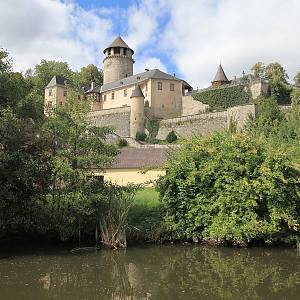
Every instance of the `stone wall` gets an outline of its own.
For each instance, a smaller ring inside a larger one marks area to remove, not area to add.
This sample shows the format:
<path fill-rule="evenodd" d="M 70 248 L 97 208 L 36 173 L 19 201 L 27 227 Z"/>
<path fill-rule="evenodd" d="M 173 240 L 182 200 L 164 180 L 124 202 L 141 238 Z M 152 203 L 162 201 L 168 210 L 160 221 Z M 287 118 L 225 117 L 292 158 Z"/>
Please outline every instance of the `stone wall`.
<path fill-rule="evenodd" d="M 100 111 L 91 112 L 89 115 L 94 125 L 101 127 L 102 126 L 110 126 L 114 128 L 116 134 L 122 137 L 129 137 L 130 135 L 130 107 L 118 107 L 120 108 L 108 109 Z"/>
<path fill-rule="evenodd" d="M 175 131 L 178 136 L 183 137 L 187 137 L 191 136 L 195 134 L 208 134 L 214 131 L 221 131 L 229 128 L 231 122 L 234 122 L 239 130 L 245 126 L 246 122 L 250 115 L 257 117 L 257 110 L 255 105 L 245 105 L 243 106 L 238 106 L 230 108 L 226 111 L 221 112 L 209 113 L 187 116 L 183 116 L 183 117 L 164 120 L 160 121 L 160 128 L 157 137 L 159 139 L 165 139 L 169 132 Z"/>
<path fill-rule="evenodd" d="M 182 137 L 187 137 L 191 136 L 195 134 L 207 134 L 214 131 L 219 131 L 223 130 L 227 128 L 227 111 L 222 112 L 210 113 L 205 114 L 201 114 L 189 116 L 183 116 L 183 117 L 164 120 L 160 122 L 160 128 L 157 137 L 159 139 L 165 139 L 169 132 L 173 130 L 178 135 Z"/>
<path fill-rule="evenodd" d="M 169 132 L 175 131 L 178 136 L 183 137 L 188 137 L 197 134 L 208 134 L 214 131 L 221 131 L 227 129 L 232 122 L 236 123 L 237 129 L 243 128 L 250 114 L 255 117 L 257 116 L 257 109 L 255 105 L 246 105 L 242 106 L 237 106 L 222 112 L 205 113 L 194 115 L 178 117 L 178 118 L 167 119 L 160 121 L 160 126 L 157 138 L 163 140 L 165 140 Z M 117 136 L 126 138 L 130 136 L 130 107 L 119 107 L 121 108 L 108 109 L 100 111 L 91 112 L 89 116 L 96 126 L 111 126 L 115 128 L 115 132 Z"/>
<path fill-rule="evenodd" d="M 202 102 L 194 100 L 192 96 L 190 95 L 186 95 L 182 96 L 182 116 L 185 116 L 198 114 L 206 112 L 209 108 L 209 105 L 207 104 L 203 104 Z"/>
<path fill-rule="evenodd" d="M 254 99 L 258 98 L 260 96 L 266 96 L 270 95 L 270 83 L 262 79 L 256 79 L 251 82 L 250 85 L 249 85 L 252 97 Z"/>
<path fill-rule="evenodd" d="M 230 108 L 227 111 L 227 126 L 228 128 L 233 125 L 236 124 L 236 126 L 237 130 L 241 130 L 245 126 L 250 115 L 254 117 L 255 119 L 258 115 L 257 106 L 255 105 L 247 105 L 243 106 L 238 106 Z"/>

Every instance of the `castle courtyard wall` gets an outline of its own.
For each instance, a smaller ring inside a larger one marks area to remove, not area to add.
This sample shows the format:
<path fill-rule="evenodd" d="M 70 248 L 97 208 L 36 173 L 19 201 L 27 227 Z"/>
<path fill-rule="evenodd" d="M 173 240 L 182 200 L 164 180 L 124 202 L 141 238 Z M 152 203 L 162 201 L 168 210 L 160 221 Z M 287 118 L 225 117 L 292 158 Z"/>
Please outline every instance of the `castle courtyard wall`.
<path fill-rule="evenodd" d="M 209 109 L 209 105 L 193 99 L 194 98 L 190 95 L 185 95 L 183 96 L 182 97 L 182 110 L 181 115 L 184 116 L 194 115 L 202 113 L 204 113 Z"/>
<path fill-rule="evenodd" d="M 118 135 L 122 137 L 129 137 L 130 135 L 130 107 L 118 107 L 120 108 L 109 109 L 98 111 L 93 112 L 89 113 L 89 117 L 92 122 L 93 125 L 101 127 L 105 126 L 109 126 L 115 128 L 114 132 Z"/>
<path fill-rule="evenodd" d="M 167 136 L 170 131 L 175 131 L 178 136 L 183 137 L 188 137 L 197 134 L 208 134 L 214 131 L 219 131 L 227 129 L 227 111 L 223 111 L 225 112 L 221 112 L 202 114 L 194 115 L 164 120 L 160 121 L 160 126 L 157 138 L 164 140 Z"/>
<path fill-rule="evenodd" d="M 242 129 L 245 125 L 250 115 L 257 118 L 257 110 L 256 106 L 251 104 L 251 105 L 238 106 L 230 108 L 226 111 L 210 113 L 205 113 L 161 120 L 157 138 L 163 140 L 165 140 L 169 132 L 175 131 L 178 136 L 185 138 L 197 134 L 205 135 L 217 131 L 227 130 L 231 125 L 231 123 L 235 123 L 238 130 Z M 127 106 L 99 111 L 91 112 L 89 116 L 95 126 L 111 126 L 115 128 L 116 135 L 123 137 L 130 137 L 130 114 L 131 108 Z"/>

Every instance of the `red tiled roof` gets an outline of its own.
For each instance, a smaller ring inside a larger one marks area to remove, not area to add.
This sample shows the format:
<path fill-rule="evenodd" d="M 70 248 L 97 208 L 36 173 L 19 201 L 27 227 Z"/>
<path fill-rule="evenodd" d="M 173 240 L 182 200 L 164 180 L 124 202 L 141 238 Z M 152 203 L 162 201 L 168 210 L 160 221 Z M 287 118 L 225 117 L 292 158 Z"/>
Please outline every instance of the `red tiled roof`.
<path fill-rule="evenodd" d="M 141 169 L 150 167 L 154 168 L 158 168 L 162 167 L 167 158 L 167 152 L 165 148 L 127 148 L 123 149 L 115 159 L 110 169 Z"/>

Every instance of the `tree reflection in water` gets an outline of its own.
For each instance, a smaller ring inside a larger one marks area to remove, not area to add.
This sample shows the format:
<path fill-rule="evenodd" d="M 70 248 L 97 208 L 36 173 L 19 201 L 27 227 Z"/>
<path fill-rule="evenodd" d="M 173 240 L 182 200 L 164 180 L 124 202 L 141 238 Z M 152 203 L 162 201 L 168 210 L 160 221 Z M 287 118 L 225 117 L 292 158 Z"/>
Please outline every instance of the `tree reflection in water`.
<path fill-rule="evenodd" d="M 265 248 L 241 249 L 223 248 L 214 248 L 202 246 L 149 246 L 130 248 L 124 251 L 101 250 L 97 252 L 81 253 L 76 255 L 65 252 L 57 254 L 43 254 L 10 256 L 0 259 L 0 299 L 122 299 L 126 300 L 145 299 L 268 299 L 297 299 L 300 292 L 300 257 L 293 249 Z"/>

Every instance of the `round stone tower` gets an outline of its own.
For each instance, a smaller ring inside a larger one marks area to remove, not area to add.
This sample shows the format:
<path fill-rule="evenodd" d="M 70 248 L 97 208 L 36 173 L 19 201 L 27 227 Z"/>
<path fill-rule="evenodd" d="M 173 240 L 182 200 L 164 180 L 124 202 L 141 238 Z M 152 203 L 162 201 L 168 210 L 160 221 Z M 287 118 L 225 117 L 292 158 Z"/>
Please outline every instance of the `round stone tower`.
<path fill-rule="evenodd" d="M 104 71 L 103 77 L 104 75 L 103 82 L 104 84 L 116 81 L 124 78 L 133 75 L 133 65 L 134 61 L 132 57 L 135 52 L 125 43 L 123 39 L 119 36 L 106 48 L 104 50 L 105 57 L 103 61 L 104 68 L 103 73 Z"/>
<path fill-rule="evenodd" d="M 135 138 L 136 138 L 136 136 L 137 132 L 144 133 L 144 96 L 139 86 L 137 84 L 132 92 L 131 99 L 131 103 L 130 124 L 130 137 Z"/>

